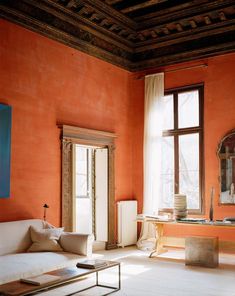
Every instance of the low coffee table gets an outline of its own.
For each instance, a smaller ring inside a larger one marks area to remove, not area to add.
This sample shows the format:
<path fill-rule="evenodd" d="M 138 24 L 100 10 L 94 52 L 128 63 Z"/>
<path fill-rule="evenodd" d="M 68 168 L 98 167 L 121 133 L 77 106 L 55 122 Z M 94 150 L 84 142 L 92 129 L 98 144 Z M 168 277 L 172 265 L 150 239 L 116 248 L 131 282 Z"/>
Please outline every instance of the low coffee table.
<path fill-rule="evenodd" d="M 82 279 L 82 278 L 95 273 L 96 277 L 95 284 L 88 287 L 66 295 L 67 296 L 73 295 L 80 292 L 96 287 L 101 287 L 110 289 L 111 291 L 102 295 L 108 295 L 117 291 L 121 289 L 121 270 L 119 262 L 111 261 L 107 261 L 107 265 L 103 267 L 93 269 L 89 269 L 73 267 L 69 267 L 60 269 L 46 273 L 52 275 L 60 276 L 60 279 L 58 281 L 38 286 L 26 283 L 21 282 L 20 280 L 7 283 L 0 286 L 0 296 L 15 296 L 32 295 L 41 291 L 52 289 L 65 285 L 73 283 Z M 118 276 L 117 287 L 107 285 L 103 285 L 99 283 L 99 272 L 113 267 L 117 267 L 118 271 Z"/>

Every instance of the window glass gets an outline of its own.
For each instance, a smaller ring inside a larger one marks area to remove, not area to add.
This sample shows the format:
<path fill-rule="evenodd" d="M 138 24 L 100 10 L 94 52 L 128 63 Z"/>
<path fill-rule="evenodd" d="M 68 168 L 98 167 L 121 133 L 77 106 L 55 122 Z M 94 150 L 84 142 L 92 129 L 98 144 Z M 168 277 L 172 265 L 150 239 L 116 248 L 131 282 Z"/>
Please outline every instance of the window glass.
<path fill-rule="evenodd" d="M 163 130 L 167 130 L 175 128 L 174 127 L 174 114 L 173 95 L 167 95 L 169 96 L 164 96 L 163 102 L 164 106 L 163 110 L 164 110 Z"/>
<path fill-rule="evenodd" d="M 172 136 L 168 137 L 163 137 L 162 140 L 162 148 L 161 169 L 161 179 L 160 181 L 162 185 L 161 187 L 160 202 L 159 206 L 162 208 L 169 208 L 173 207 L 174 182 L 174 138 L 175 137 Z"/>
<path fill-rule="evenodd" d="M 76 173 L 79 174 L 86 174 L 87 172 L 87 149 L 83 147 L 76 146 Z"/>
<path fill-rule="evenodd" d="M 193 91 L 178 93 L 178 127 L 181 128 L 185 128 L 190 127 L 199 126 L 199 96 L 198 90 Z"/>
<path fill-rule="evenodd" d="M 82 175 L 80 174 L 76 174 L 76 196 L 87 196 L 87 176 Z"/>
<path fill-rule="evenodd" d="M 76 196 L 87 196 L 88 184 L 88 159 L 87 155 L 88 151 L 86 148 L 82 147 L 76 146 Z"/>
<path fill-rule="evenodd" d="M 199 208 L 199 133 L 192 133 L 194 134 L 180 135 L 179 138 L 179 193 L 186 194 L 187 198 L 187 205 L 188 209 L 194 209 Z"/>

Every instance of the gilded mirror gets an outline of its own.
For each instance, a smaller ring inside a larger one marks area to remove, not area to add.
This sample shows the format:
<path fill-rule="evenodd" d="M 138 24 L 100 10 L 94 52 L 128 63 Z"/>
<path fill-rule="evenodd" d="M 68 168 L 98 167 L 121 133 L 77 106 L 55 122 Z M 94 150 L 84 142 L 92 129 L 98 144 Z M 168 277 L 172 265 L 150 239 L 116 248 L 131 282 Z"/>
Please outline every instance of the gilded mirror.
<path fill-rule="evenodd" d="M 220 164 L 220 203 L 223 204 L 235 204 L 235 188 L 234 190 L 235 184 L 235 130 L 233 130 L 227 134 L 221 141 L 219 145 L 217 153 L 219 158 Z"/>

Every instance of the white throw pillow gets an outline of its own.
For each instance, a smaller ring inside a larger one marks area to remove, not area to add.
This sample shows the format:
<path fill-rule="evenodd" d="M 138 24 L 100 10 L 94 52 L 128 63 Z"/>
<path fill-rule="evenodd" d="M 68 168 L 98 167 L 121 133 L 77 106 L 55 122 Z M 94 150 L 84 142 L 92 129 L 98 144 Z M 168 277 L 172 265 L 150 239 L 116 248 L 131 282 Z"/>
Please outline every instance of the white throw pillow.
<path fill-rule="evenodd" d="M 63 251 L 58 242 L 59 239 L 63 231 L 63 228 L 53 228 L 43 229 L 39 231 L 32 226 L 30 226 L 30 229 L 31 239 L 33 243 L 28 250 L 28 252 L 32 252 L 51 251 L 55 252 L 62 251 Z"/>

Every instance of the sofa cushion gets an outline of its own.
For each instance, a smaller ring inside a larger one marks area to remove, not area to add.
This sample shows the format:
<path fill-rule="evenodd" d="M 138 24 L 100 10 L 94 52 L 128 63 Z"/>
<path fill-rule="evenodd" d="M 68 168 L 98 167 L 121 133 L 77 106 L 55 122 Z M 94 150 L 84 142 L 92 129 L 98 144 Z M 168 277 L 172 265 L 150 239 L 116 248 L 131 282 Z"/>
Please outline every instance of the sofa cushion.
<path fill-rule="evenodd" d="M 32 226 L 30 226 L 31 239 L 33 243 L 28 250 L 28 252 L 52 251 L 56 252 L 61 251 L 63 251 L 58 242 L 63 231 L 63 228 L 50 228 L 39 230 L 36 229 Z"/>
<path fill-rule="evenodd" d="M 0 242 L 0 255 L 5 255 L 5 254 L 25 252 L 30 246 L 32 243 L 29 231 L 29 227 L 32 226 L 39 230 L 43 229 L 45 225 L 45 222 L 39 219 L 32 219 L 28 220 L 25 220 L 9 222 L 4 222 L 0 223 L 0 233 L 1 237 Z"/>
<path fill-rule="evenodd" d="M 41 252 L 36 253 L 27 253 L 13 254 L 2 256 L 0 256 L 0 265 L 1 269 L 0 276 L 0 284 L 20 279 L 21 278 L 34 276 L 57 269 L 70 266 L 75 266 L 79 259 L 84 258 L 84 257 L 74 254 L 63 252 L 52 253 L 52 252 Z"/>

